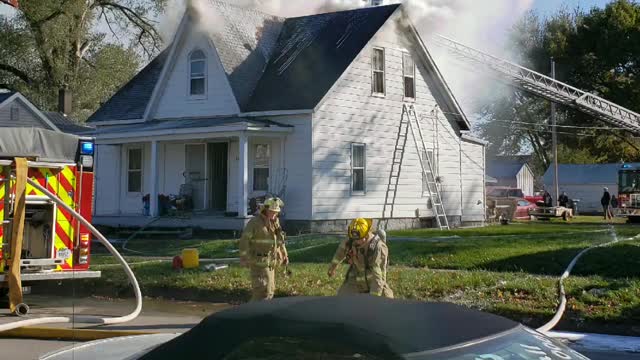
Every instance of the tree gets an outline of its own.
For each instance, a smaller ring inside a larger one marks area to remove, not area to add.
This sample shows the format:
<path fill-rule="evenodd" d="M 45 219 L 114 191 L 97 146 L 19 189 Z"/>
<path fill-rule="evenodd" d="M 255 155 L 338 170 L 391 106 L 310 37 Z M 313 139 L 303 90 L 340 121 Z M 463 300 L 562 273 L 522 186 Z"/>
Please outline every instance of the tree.
<path fill-rule="evenodd" d="M 588 12 L 577 9 L 571 12 L 565 9 L 547 19 L 542 19 L 532 12 L 526 15 L 513 29 L 510 40 L 512 50 L 520 55 L 519 62 L 541 73 L 550 73 L 550 60 L 552 56 L 556 62 L 556 75 L 559 80 L 596 94 L 640 113 L 640 88 L 637 79 L 640 67 L 640 5 L 627 0 L 616 0 L 602 9 L 593 9 Z M 551 150 L 548 101 L 537 98 L 518 90 L 513 90 L 508 98 L 496 99 L 483 107 L 482 114 L 486 120 L 479 126 L 479 130 L 492 144 L 488 150 L 496 154 L 512 155 L 522 151 L 533 151 L 540 169 L 544 171 L 549 164 Z M 559 161 L 573 163 L 633 161 L 640 159 L 640 143 L 626 131 L 602 129 L 612 126 L 570 108 L 559 107 L 558 117 Z M 505 124 L 497 120 L 507 120 L 509 136 L 499 136 L 496 130 Z M 513 136 L 517 130 L 521 133 L 520 137 Z"/>
<path fill-rule="evenodd" d="M 55 107 L 58 89 L 69 89 L 75 94 L 73 115 L 81 115 L 84 119 L 90 111 L 95 110 L 100 102 L 134 74 L 140 63 L 139 52 L 150 58 L 161 48 L 161 41 L 152 18 L 161 10 L 165 0 L 21 0 L 18 14 L 13 18 L 0 17 L 0 31 L 3 35 L 0 39 L 0 87 L 22 91 L 44 109 L 51 109 Z M 105 23 L 113 37 L 127 39 L 131 44 L 116 43 L 107 39 L 107 34 L 95 29 L 98 23 Z M 92 86 L 87 86 L 90 78 Z"/>

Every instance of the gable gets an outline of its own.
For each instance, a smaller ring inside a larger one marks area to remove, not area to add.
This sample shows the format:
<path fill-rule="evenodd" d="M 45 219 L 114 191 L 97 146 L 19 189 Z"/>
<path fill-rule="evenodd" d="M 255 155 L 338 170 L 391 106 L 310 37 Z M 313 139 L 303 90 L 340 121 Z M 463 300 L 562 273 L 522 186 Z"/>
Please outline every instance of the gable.
<path fill-rule="evenodd" d="M 57 129 L 40 116 L 42 115 L 37 113 L 37 109 L 26 102 L 27 100 L 20 96 L 16 96 L 12 98 L 5 98 L 0 107 L 0 127 L 29 127 L 40 128 L 50 130 L 57 130 Z"/>
<path fill-rule="evenodd" d="M 196 117 L 230 115 L 240 113 L 236 100 L 216 51 L 212 44 L 208 34 L 201 32 L 194 26 L 188 23 L 181 37 L 176 39 L 177 43 L 174 54 L 166 70 L 166 79 L 160 79 L 158 97 L 155 107 L 151 112 L 150 119 L 166 119 L 184 117 Z M 201 51 L 204 55 L 204 95 L 190 95 L 190 83 L 191 69 L 190 56 L 197 51 Z"/>
<path fill-rule="evenodd" d="M 390 5 L 362 9 L 287 19 L 284 24 L 276 48 L 268 65 L 245 111 L 289 110 L 312 109 L 319 103 L 374 35 L 400 5 Z"/>

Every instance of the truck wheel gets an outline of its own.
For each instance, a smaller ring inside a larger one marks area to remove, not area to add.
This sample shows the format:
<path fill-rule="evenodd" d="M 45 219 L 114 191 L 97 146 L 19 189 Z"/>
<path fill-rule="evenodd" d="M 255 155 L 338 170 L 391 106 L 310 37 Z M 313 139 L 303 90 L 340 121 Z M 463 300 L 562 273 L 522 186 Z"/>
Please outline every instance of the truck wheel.
<path fill-rule="evenodd" d="M 28 315 L 30 309 L 28 305 L 24 303 L 21 303 L 17 305 L 16 306 L 15 314 L 18 316 L 23 317 Z"/>

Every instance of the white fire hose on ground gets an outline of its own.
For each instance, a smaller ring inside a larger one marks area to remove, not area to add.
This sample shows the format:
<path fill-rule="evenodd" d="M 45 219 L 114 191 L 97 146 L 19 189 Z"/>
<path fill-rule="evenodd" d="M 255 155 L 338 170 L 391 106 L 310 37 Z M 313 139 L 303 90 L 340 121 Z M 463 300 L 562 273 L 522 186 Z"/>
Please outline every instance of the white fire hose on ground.
<path fill-rule="evenodd" d="M 75 322 L 93 324 L 118 324 L 131 321 L 138 317 L 142 309 L 142 294 L 137 280 L 132 270 L 124 259 L 120 254 L 96 228 L 79 214 L 57 197 L 37 182 L 27 178 L 27 182 L 32 186 L 44 194 L 59 206 L 63 208 L 84 225 L 99 241 L 117 259 L 119 263 L 123 267 L 128 278 L 133 287 L 136 300 L 136 307 L 134 311 L 127 315 L 119 317 L 78 316 L 47 317 L 18 321 L 0 325 L 0 332 L 6 331 L 22 327 L 53 323 L 66 323 Z"/>
<path fill-rule="evenodd" d="M 575 256 L 558 281 L 560 303 L 554 316 L 550 321 L 537 329 L 538 332 L 546 333 L 552 330 L 558 324 L 565 312 L 567 302 L 565 290 L 563 282 L 570 274 L 579 259 L 587 252 L 594 249 L 613 245 L 619 242 L 626 241 L 639 240 L 640 235 L 625 239 L 618 239 L 614 229 L 613 232 L 615 239 L 609 242 L 592 246 L 583 250 Z"/>

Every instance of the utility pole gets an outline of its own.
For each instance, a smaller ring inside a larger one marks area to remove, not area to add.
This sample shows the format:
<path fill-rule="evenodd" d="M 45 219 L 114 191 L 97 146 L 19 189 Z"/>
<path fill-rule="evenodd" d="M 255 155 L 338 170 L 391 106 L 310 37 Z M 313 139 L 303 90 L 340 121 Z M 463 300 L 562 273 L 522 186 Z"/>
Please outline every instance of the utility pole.
<path fill-rule="evenodd" d="M 556 108 L 556 103 L 552 101 L 551 104 L 551 112 L 552 134 L 552 150 L 553 156 L 554 178 L 554 183 L 553 187 L 554 195 L 553 203 L 557 205 L 557 201 L 559 197 L 558 165 L 557 137 L 557 131 Z M 551 77 L 555 80 L 556 76 L 555 71 L 555 62 L 552 56 L 551 61 Z"/>

